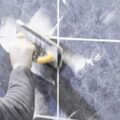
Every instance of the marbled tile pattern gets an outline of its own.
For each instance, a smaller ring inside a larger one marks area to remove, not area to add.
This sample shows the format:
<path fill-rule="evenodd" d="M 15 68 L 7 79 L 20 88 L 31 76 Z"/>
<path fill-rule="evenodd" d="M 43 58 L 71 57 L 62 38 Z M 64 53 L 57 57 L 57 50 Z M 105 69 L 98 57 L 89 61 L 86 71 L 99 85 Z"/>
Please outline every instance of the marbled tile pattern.
<path fill-rule="evenodd" d="M 42 11 L 42 14 L 45 15 L 45 16 L 50 23 L 51 27 L 54 27 L 57 22 L 57 2 L 56 0 L 52 1 L 54 0 L 0 0 L 0 36 L 3 32 L 4 33 L 4 36 L 15 36 L 16 30 L 16 26 L 15 26 L 17 18 L 18 19 L 19 19 L 25 22 L 25 23 L 29 23 L 29 22 L 32 18 L 38 11 Z M 36 100 L 37 107 L 34 109 L 37 109 L 36 112 L 37 110 L 36 114 L 41 115 L 43 115 L 56 116 L 56 93 L 55 95 L 54 97 L 52 94 L 52 90 L 53 86 L 50 85 L 47 81 L 40 77 L 35 76 L 36 90 L 37 102 Z M 9 55 L 5 52 L 1 46 L 0 47 L 0 96 L 4 96 L 7 89 L 9 79 L 12 68 L 11 69 L 11 64 L 9 60 Z M 2 38 L 3 41 L 5 39 L 6 43 L 9 44 L 9 42 L 12 42 L 12 40 L 6 40 L 10 38 L 8 37 L 6 38 Z M 44 21 L 41 17 L 40 21 Z M 40 26 L 38 25 L 37 27 L 42 27 Z M 15 27 L 13 31 L 12 32 L 14 26 Z M 6 29 L 3 31 L 2 30 L 2 29 Z M 47 73 L 46 71 L 46 75 L 47 77 Z M 10 31 L 10 33 L 7 32 Z M 56 72 L 53 73 L 56 74 Z M 11 26 L 12 28 L 10 28 Z M 1 37 L 0 39 L 1 41 Z M 55 94 L 56 92 L 55 90 Z M 49 77 L 48 78 L 49 80 Z"/>
<path fill-rule="evenodd" d="M 69 87 L 64 89 L 68 90 L 66 91 L 66 95 L 68 91 L 68 96 L 65 96 L 65 100 L 69 99 L 67 97 L 71 97 L 70 104 L 66 104 L 66 107 L 70 108 L 71 105 L 76 106 L 74 105 L 79 106 L 80 102 L 76 100 L 82 96 L 89 105 L 99 113 L 97 113 L 102 119 L 103 120 L 119 120 L 120 118 L 120 107 L 119 109 L 120 103 L 120 44 L 118 43 L 106 43 L 92 42 L 72 41 L 63 41 L 65 40 L 61 41 L 61 47 L 63 43 L 71 52 L 72 50 L 74 54 L 69 53 L 70 55 L 69 59 L 73 59 L 74 61 L 74 66 L 71 67 L 65 66 L 61 72 L 61 76 L 65 78 L 68 85 L 69 84 L 68 86 L 72 86 L 73 90 L 69 91 L 70 89 Z M 83 56 L 82 57 L 85 62 L 81 63 L 83 64 L 85 63 L 83 69 L 78 69 L 74 73 L 74 69 L 77 65 L 77 69 L 80 64 L 75 64 L 80 62 L 82 62 L 76 59 L 74 59 L 76 55 L 76 53 L 79 57 Z M 84 113 L 88 113 L 84 111 L 84 107 L 86 107 L 86 105 L 84 105 L 83 110 Z M 73 107 L 75 108 L 79 110 L 81 108 L 79 107 Z M 87 62 L 87 60 L 91 60 L 91 62 Z M 71 112 L 69 108 L 67 112 Z M 80 118 L 77 115 L 76 118 Z M 72 98 L 72 93 L 74 93 Z M 63 87 L 60 91 L 62 91 Z M 64 93 L 60 93 L 61 95 Z M 75 93 L 77 94 L 75 97 Z M 79 93 L 79 97 L 77 96 Z"/>
<path fill-rule="evenodd" d="M 8 0 L 10 1 L 6 0 L 0 0 L 0 21 L 4 21 L 2 22 L 4 23 L 6 19 L 10 17 L 10 18 L 19 19 L 23 20 L 25 22 L 29 22 L 31 18 L 37 11 L 42 9 L 44 11 L 44 15 L 45 13 L 55 25 L 56 21 L 56 17 L 57 11 L 56 9 L 57 9 L 56 1 L 53 2 L 52 0 L 45 0 L 47 1 L 41 0 Z"/>
<path fill-rule="evenodd" d="M 96 38 L 113 39 L 120 39 L 120 8 L 119 3 L 120 5 L 120 0 L 60 0 L 60 16 L 64 16 L 62 22 L 61 20 L 60 29 L 60 36 L 71 37 L 92 38 Z"/>
<path fill-rule="evenodd" d="M 72 60 L 66 62 L 60 72 L 60 117 L 67 118 L 69 117 L 74 119 L 81 120 L 101 120 L 119 120 L 120 118 L 120 103 L 119 99 L 120 95 L 120 48 L 120 44 L 116 43 L 100 43 L 96 42 L 64 41 L 64 39 L 61 43 L 63 48 L 65 52 L 67 51 L 68 56 L 67 57 Z M 60 37 L 71 37 L 90 38 L 113 39 L 120 39 L 120 5 L 120 0 L 60 0 L 60 17 L 63 16 L 62 20 L 60 23 Z M 20 19 L 28 24 L 32 17 L 37 11 L 41 10 L 45 16 L 47 16 L 50 21 L 52 28 L 57 22 L 57 0 L 0 0 L 0 31 L 5 24 L 11 20 L 15 23 L 16 19 Z M 40 77 L 35 76 L 36 89 L 37 93 L 39 104 L 37 114 L 44 115 L 56 116 L 56 86 L 53 86 L 47 82 L 47 81 Z M 4 95 L 7 89 L 8 82 L 12 68 L 10 63 L 9 56 L 0 46 L 0 96 Z M 56 83 L 56 72 L 54 71 L 52 75 Z M 80 59 L 78 58 L 80 54 Z"/>

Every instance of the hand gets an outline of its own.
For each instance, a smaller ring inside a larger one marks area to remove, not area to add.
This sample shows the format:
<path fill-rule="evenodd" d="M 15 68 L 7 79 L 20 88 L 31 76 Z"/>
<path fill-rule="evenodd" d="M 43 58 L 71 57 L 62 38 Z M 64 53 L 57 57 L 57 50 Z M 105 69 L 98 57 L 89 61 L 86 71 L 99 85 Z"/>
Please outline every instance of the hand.
<path fill-rule="evenodd" d="M 18 33 L 17 35 L 18 41 L 16 41 L 12 46 L 11 44 L 10 51 L 10 58 L 13 68 L 16 68 L 18 66 L 22 66 L 26 67 L 30 69 L 32 64 L 32 57 L 33 53 L 35 50 L 35 45 L 30 42 L 26 40 L 25 35 L 22 33 Z"/>

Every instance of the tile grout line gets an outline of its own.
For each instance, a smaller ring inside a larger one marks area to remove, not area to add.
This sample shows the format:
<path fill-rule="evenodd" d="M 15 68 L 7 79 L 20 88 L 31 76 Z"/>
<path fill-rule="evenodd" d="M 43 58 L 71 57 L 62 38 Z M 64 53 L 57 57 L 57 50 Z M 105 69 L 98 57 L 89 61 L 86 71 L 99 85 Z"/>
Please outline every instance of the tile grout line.
<path fill-rule="evenodd" d="M 57 118 L 56 116 L 51 116 L 41 115 L 37 114 L 39 115 L 36 114 L 36 118 L 51 119 L 54 120 L 58 119 Z M 59 117 L 59 120 L 73 120 L 75 119 L 70 119 Z"/>
<path fill-rule="evenodd" d="M 59 41 L 60 39 L 61 41 L 64 40 L 68 41 L 66 40 L 71 41 L 82 41 L 95 42 L 110 42 L 113 43 L 111 42 L 120 43 L 120 40 L 118 39 L 102 39 L 88 38 L 81 38 L 67 37 L 59 37 Z M 53 38 L 54 38 L 54 37 L 53 36 Z"/>
<path fill-rule="evenodd" d="M 63 40 L 70 41 L 83 41 L 87 42 L 85 41 L 92 42 L 110 42 L 113 43 L 111 42 L 116 43 L 120 43 L 120 39 L 103 39 L 89 38 L 81 38 L 67 37 L 59 37 L 60 42 L 61 41 L 65 41 Z M 55 39 L 59 38 L 55 36 L 53 36 L 49 38 Z"/>
<path fill-rule="evenodd" d="M 59 120 L 59 68 L 57 68 L 57 120 Z M 57 27 L 57 43 L 59 47 L 59 6 L 60 0 L 57 0 L 57 24 L 58 22 Z"/>

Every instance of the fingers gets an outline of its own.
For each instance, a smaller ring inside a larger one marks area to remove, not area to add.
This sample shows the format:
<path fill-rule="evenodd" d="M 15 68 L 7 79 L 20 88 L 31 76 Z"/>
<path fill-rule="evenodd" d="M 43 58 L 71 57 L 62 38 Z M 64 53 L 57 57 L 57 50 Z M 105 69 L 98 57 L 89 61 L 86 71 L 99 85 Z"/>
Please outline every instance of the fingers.
<path fill-rule="evenodd" d="M 22 32 L 18 32 L 17 35 L 18 41 L 19 39 L 19 44 L 23 46 L 28 48 L 29 50 L 36 51 L 36 49 L 35 45 L 31 42 L 27 40 L 25 34 Z"/>
<path fill-rule="evenodd" d="M 29 45 L 31 44 L 27 45 L 26 44 L 26 48 L 29 49 L 27 50 L 32 52 L 32 53 L 36 51 L 36 46 L 33 44 Z"/>
<path fill-rule="evenodd" d="M 22 32 L 18 32 L 17 35 L 18 40 L 19 39 L 23 39 L 26 38 L 25 34 Z"/>
<path fill-rule="evenodd" d="M 23 42 L 27 41 L 26 36 L 23 32 L 18 32 L 17 34 L 17 38 L 19 42 L 22 42 L 25 41 Z"/>
<path fill-rule="evenodd" d="M 19 32 L 17 35 L 18 40 L 11 45 L 10 54 L 10 58 L 13 68 L 15 68 L 17 66 L 24 66 L 28 68 L 31 68 L 32 61 L 32 57 L 33 53 L 36 49 L 35 45 L 26 39 L 26 36 L 22 33 Z"/>

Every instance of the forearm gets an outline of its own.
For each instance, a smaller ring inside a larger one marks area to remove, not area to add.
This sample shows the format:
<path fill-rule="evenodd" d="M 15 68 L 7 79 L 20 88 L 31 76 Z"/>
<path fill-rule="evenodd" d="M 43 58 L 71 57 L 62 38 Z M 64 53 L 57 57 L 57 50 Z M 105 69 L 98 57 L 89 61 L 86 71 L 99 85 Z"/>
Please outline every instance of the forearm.
<path fill-rule="evenodd" d="M 5 120 L 27 120 L 31 120 L 33 115 L 34 101 L 34 84 L 30 70 L 24 67 L 17 67 L 16 69 L 12 71 L 10 79 L 7 93 L 5 97 L 1 99 L 0 107 L 1 115 L 6 118 Z M 1 118 L 3 119 L 3 120 L 5 119 Z"/>

